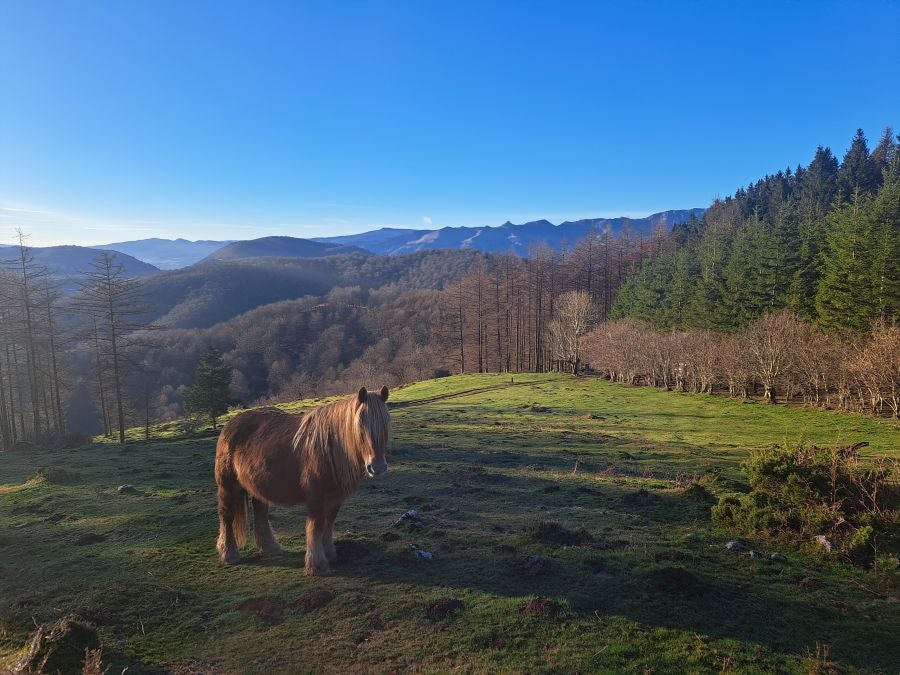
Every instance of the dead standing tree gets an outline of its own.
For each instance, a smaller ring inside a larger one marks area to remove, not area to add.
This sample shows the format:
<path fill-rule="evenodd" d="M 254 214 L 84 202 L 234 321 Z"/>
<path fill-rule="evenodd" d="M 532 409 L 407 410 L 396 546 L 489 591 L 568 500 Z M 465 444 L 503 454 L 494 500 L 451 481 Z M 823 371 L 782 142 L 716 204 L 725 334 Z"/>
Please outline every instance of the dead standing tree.
<path fill-rule="evenodd" d="M 788 311 L 782 311 L 764 315 L 751 324 L 747 330 L 745 338 L 747 348 L 754 373 L 763 387 L 765 402 L 776 403 L 776 382 L 794 368 L 798 342 L 802 339 L 802 322 Z"/>
<path fill-rule="evenodd" d="M 598 310 L 590 295 L 587 291 L 569 291 L 559 296 L 556 302 L 556 315 L 548 327 L 552 346 L 559 360 L 565 362 L 573 374 L 577 375 L 581 359 L 583 338 L 598 318 Z"/>
<path fill-rule="evenodd" d="M 126 277 L 124 267 L 116 261 L 115 253 L 105 251 L 92 264 L 92 270 L 86 273 L 74 305 L 84 318 L 84 337 L 95 341 L 98 358 L 98 369 L 110 372 L 120 444 L 125 442 L 125 417 L 123 383 L 126 350 L 137 343 L 137 335 L 153 327 L 144 320 L 149 309 L 142 297 L 142 288 L 137 280 Z M 102 373 L 97 373 L 102 386 Z"/>

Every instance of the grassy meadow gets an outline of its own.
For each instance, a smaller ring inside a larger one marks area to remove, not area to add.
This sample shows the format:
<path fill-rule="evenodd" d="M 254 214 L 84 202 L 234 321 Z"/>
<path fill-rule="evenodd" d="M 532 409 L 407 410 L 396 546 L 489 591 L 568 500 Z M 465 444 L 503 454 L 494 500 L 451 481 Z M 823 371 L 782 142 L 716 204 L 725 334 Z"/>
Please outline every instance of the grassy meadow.
<path fill-rule="evenodd" d="M 248 546 L 238 567 L 221 567 L 214 550 L 217 527 L 213 466 L 215 435 L 209 432 L 183 433 L 177 423 L 156 427 L 148 443 L 136 429 L 125 447 L 104 442 L 80 449 L 0 455 L 0 671 L 13 662 L 38 624 L 72 612 L 97 623 L 109 673 L 151 673 L 505 671 L 554 672 L 897 672 L 900 665 L 898 588 L 890 580 L 821 554 L 810 545 L 747 541 L 760 550 L 785 552 L 787 562 L 753 559 L 724 549 L 729 536 L 712 528 L 705 491 L 690 487 L 698 482 L 714 495 L 744 489 L 740 463 L 751 448 L 801 439 L 822 446 L 868 440 L 860 456 L 900 455 L 900 436 L 896 422 L 826 412 L 620 386 L 595 379 L 550 374 L 460 376 L 419 383 L 391 392 L 393 435 L 388 475 L 367 482 L 345 505 L 336 523 L 339 560 L 330 578 L 303 576 L 304 507 L 274 509 L 271 519 L 287 555 L 264 559 Z M 433 562 L 414 558 L 411 544 L 433 553 Z M 407 509 L 416 509 L 422 521 L 396 522 Z M 322 401 L 302 401 L 283 407 L 298 411 Z M 126 482 L 134 492 L 116 492 Z"/>

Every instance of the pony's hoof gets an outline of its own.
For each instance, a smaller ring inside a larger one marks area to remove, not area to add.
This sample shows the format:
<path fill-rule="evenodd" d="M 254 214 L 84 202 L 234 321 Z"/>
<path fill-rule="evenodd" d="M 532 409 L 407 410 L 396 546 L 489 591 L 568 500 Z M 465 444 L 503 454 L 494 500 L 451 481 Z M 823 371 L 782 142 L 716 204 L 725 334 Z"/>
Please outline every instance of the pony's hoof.
<path fill-rule="evenodd" d="M 223 565 L 228 566 L 234 566 L 240 563 L 240 559 L 239 554 L 235 553 L 222 557 L 222 561 Z"/>
<path fill-rule="evenodd" d="M 260 551 L 264 556 L 271 557 L 282 557 L 284 554 L 283 549 L 279 546 L 274 547 L 265 547 L 260 549 Z"/>

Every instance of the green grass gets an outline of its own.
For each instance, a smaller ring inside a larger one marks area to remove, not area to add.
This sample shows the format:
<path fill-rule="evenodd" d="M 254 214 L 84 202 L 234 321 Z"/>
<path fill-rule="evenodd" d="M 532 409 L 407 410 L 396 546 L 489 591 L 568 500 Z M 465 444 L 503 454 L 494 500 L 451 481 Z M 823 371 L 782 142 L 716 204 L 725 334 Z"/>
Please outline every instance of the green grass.
<path fill-rule="evenodd" d="M 0 670 L 22 648 L 37 623 L 74 611 L 98 623 L 109 672 L 300 672 L 316 670 L 357 672 L 402 670 L 656 672 L 807 672 L 821 662 L 814 655 L 827 644 L 829 661 L 841 669 L 895 672 L 900 661 L 898 590 L 889 580 L 801 547 L 786 550 L 787 564 L 753 560 L 724 550 L 725 535 L 712 530 L 708 504 L 693 500 L 685 488 L 697 479 L 715 494 L 743 488 L 739 465 L 750 448 L 800 439 L 822 445 L 868 440 L 863 456 L 900 455 L 898 427 L 890 421 L 620 386 L 593 379 L 541 374 L 449 377 L 394 390 L 391 471 L 381 479 L 367 481 L 337 517 L 339 561 L 330 579 L 302 576 L 304 508 L 274 509 L 273 525 L 288 553 L 281 559 L 264 559 L 248 548 L 239 567 L 225 569 L 217 563 L 213 434 L 180 437 L 178 423 L 152 429 L 156 439 L 143 443 L 135 430 L 126 447 L 101 443 L 79 450 L 0 455 Z M 555 521 L 572 531 L 586 530 L 592 540 L 569 546 L 535 534 L 540 521 Z M 284 604 L 282 613 L 269 617 L 238 611 L 240 603 L 258 597 Z M 429 619 L 424 608 L 441 597 L 461 599 L 465 607 L 442 620 Z M 528 615 L 519 608 L 536 595 L 551 598 L 563 607 L 556 615 Z M 309 612 L 289 609 L 294 600 L 324 588 L 334 600 Z M 408 508 L 417 508 L 427 524 L 416 530 L 392 524 Z M 35 477 L 40 467 L 63 468 L 79 475 L 57 483 Z M 521 561 L 533 553 L 549 559 L 549 568 L 532 576 Z M 413 559 L 408 550 L 412 542 L 436 555 L 433 563 Z M 80 547 L 73 542 L 84 533 L 101 534 L 106 541 Z M 123 482 L 136 486 L 135 494 L 116 493 Z M 284 407 L 299 411 L 313 402 L 300 402 Z"/>

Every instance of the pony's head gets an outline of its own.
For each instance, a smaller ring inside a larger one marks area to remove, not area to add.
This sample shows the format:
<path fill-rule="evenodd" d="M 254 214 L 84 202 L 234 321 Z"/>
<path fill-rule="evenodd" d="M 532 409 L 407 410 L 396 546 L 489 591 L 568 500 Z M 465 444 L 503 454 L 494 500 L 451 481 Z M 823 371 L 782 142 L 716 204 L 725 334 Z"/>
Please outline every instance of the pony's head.
<path fill-rule="evenodd" d="M 363 457 L 366 472 L 371 478 L 381 475 L 387 471 L 388 465 L 386 458 L 390 432 L 390 418 L 386 403 L 389 393 L 387 386 L 383 386 L 377 394 L 368 392 L 365 387 L 360 388 L 356 397 L 356 412 L 358 416 L 363 437 Z"/>

